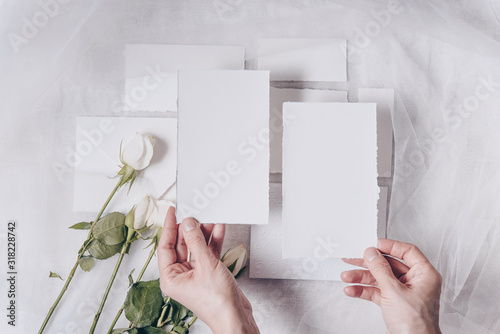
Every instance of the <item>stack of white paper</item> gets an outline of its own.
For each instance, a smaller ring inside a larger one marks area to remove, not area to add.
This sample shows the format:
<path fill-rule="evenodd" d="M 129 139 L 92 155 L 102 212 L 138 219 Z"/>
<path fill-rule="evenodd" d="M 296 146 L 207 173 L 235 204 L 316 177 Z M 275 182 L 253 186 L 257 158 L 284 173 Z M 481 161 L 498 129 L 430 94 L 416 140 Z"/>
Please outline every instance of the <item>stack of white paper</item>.
<path fill-rule="evenodd" d="M 240 46 L 179 45 L 128 44 L 125 51 L 126 65 L 126 76 L 124 104 L 125 110 L 138 111 L 177 111 L 177 75 L 179 70 L 187 69 L 192 70 L 198 69 L 221 70 L 244 70 L 244 47 Z"/>

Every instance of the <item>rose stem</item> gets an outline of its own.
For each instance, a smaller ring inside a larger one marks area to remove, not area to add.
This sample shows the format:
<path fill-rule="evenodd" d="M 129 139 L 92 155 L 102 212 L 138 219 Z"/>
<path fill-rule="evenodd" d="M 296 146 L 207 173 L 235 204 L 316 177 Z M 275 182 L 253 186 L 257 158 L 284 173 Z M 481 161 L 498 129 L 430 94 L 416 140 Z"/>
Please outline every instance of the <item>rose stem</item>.
<path fill-rule="evenodd" d="M 61 299 L 67 290 L 70 283 L 78 267 L 79 261 L 90 244 L 90 240 L 92 239 L 92 228 L 93 224 L 91 222 L 91 227 L 88 234 L 87 238 L 83 244 L 82 249 L 79 253 L 76 262 L 67 278 L 66 282 L 63 287 L 56 300 L 50 309 L 38 333 L 41 334 L 44 330 L 53 313 L 58 305 Z M 112 198 L 120 187 L 121 185 L 121 177 L 120 179 L 114 188 L 101 209 L 96 218 L 94 222 L 98 221 Z"/>

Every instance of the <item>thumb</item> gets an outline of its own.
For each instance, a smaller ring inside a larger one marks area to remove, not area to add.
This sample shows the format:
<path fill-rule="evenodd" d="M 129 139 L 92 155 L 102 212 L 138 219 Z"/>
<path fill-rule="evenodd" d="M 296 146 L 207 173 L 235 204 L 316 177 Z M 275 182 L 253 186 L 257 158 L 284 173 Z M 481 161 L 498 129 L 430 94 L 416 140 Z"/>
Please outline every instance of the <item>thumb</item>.
<path fill-rule="evenodd" d="M 210 257 L 211 253 L 207 245 L 204 235 L 199 226 L 198 222 L 193 218 L 187 218 L 182 221 L 183 234 L 187 247 L 190 251 L 194 257 L 196 261 L 204 261 Z"/>
<path fill-rule="evenodd" d="M 389 263 L 381 253 L 374 247 L 371 247 L 366 249 L 363 256 L 367 267 L 371 273 L 378 283 L 379 287 L 383 289 L 394 287 L 395 283 L 400 283 L 396 278 L 393 273 L 392 269 Z"/>

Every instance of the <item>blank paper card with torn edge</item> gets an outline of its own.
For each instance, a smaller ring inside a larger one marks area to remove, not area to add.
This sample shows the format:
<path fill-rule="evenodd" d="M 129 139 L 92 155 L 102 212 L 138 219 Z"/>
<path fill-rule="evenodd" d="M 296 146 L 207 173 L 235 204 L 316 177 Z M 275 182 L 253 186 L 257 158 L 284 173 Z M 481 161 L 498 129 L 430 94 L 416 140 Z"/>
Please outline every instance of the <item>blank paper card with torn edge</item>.
<path fill-rule="evenodd" d="M 258 69 L 263 70 L 271 70 L 271 81 L 336 81 L 343 82 L 347 81 L 347 71 L 346 40 L 338 39 L 311 39 L 289 38 L 264 38 L 259 39 L 258 62 Z"/>
<path fill-rule="evenodd" d="M 378 199 L 377 166 L 376 104 L 370 103 L 284 103 L 284 115 L 294 120 L 285 124 L 283 141 L 283 258 L 296 258 L 315 257 L 326 248 L 330 257 L 361 257 L 364 249 L 377 244 L 377 203 Z"/>
<path fill-rule="evenodd" d="M 269 209 L 269 71 L 180 71 L 179 76 L 178 147 L 177 192 L 178 207 L 177 214 L 178 221 L 191 215 L 201 223 L 249 224 L 267 224 Z"/>

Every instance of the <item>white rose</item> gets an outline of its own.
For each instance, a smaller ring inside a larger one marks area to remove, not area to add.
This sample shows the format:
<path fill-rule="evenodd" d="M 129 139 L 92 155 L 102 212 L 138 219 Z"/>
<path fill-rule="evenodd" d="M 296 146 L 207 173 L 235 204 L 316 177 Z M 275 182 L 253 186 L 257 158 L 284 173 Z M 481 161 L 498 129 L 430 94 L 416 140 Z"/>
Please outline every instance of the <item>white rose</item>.
<path fill-rule="evenodd" d="M 122 152 L 121 158 L 122 162 L 128 165 L 136 170 L 141 170 L 145 168 L 149 165 L 153 155 L 153 149 L 156 139 L 154 136 L 146 135 L 139 133 L 137 133 L 133 140 L 125 146 Z"/>
<path fill-rule="evenodd" d="M 221 260 L 224 265 L 229 269 L 234 276 L 238 275 L 238 274 L 246 265 L 248 259 L 246 247 L 241 244 L 229 250 L 224 254 Z"/>
<path fill-rule="evenodd" d="M 150 216 L 148 217 L 147 226 L 149 226 L 153 225 L 154 227 L 158 227 L 162 228 L 164 224 L 164 223 L 168 210 L 174 204 L 170 201 L 166 200 L 158 200 L 153 202 L 153 208 Z"/>
<path fill-rule="evenodd" d="M 145 227 L 148 220 L 154 208 L 153 201 L 149 195 L 146 195 L 142 200 L 138 202 L 135 208 L 134 213 L 134 218 L 133 227 L 135 230 L 139 230 Z"/>

